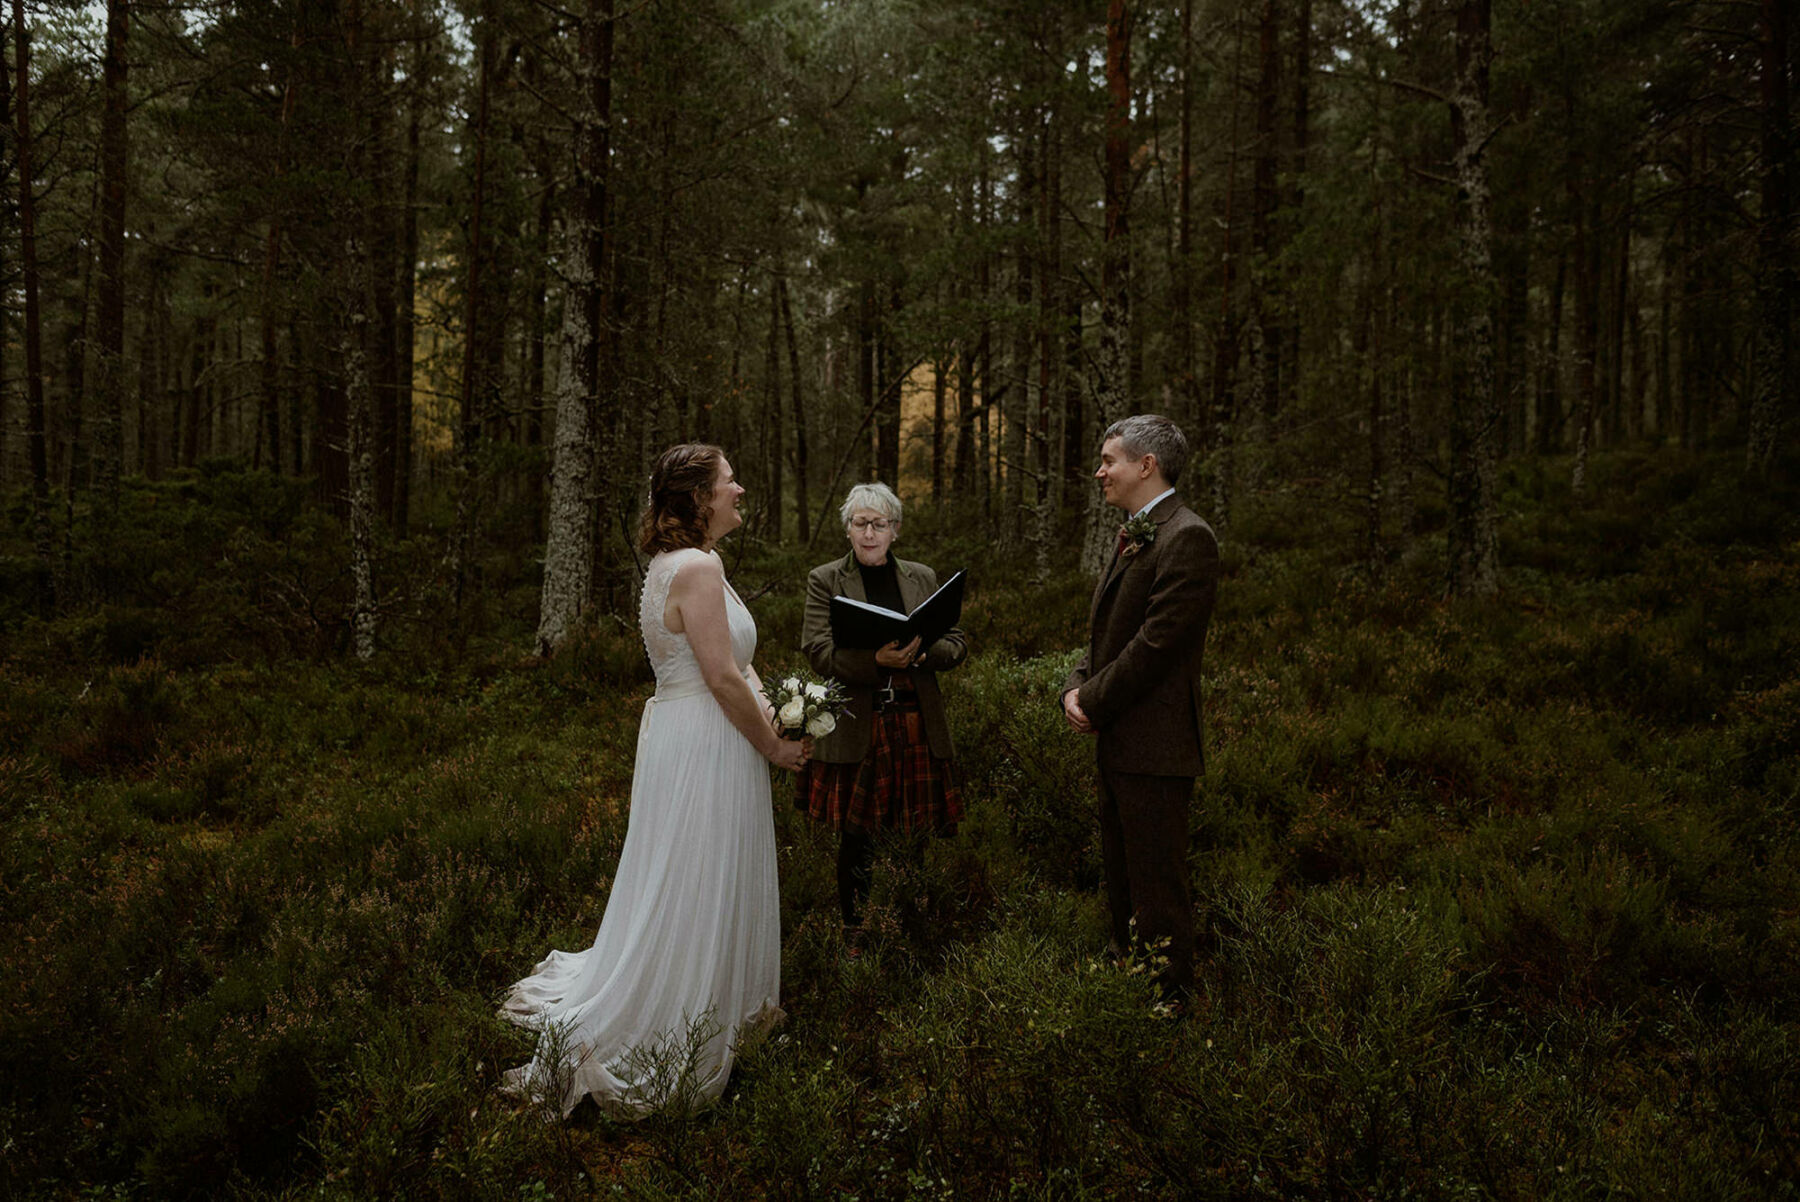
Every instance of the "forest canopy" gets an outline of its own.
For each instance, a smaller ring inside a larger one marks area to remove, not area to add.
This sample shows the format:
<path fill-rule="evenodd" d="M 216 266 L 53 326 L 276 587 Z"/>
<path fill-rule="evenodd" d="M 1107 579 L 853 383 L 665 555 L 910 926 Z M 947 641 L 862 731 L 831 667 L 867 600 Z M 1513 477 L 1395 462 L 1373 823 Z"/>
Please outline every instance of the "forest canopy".
<path fill-rule="evenodd" d="M 1795 419 L 1792 6 L 1777 0 L 102 0 L 6 0 L 0 40 L 0 1196 L 85 1197 L 1520 1198 L 1792 1196 L 1800 1162 L 1800 478 Z M 563 1124 L 495 1093 L 531 1043 L 494 1016 L 502 990 L 550 947 L 583 947 L 610 897 L 632 808 L 633 753 L 651 677 L 636 615 L 643 560 L 633 537 L 654 454 L 682 439 L 720 443 L 748 496 L 721 558 L 757 625 L 762 679 L 799 672 L 808 569 L 845 553 L 838 510 L 852 482 L 884 480 L 905 499 L 903 556 L 967 575 L 967 659 L 943 688 L 966 818 L 953 838 L 881 841 L 860 946 L 838 923 L 834 839 L 774 788 L 785 1029 L 744 1055 L 715 1111 L 621 1125 L 587 1106 Z M 1110 956 L 1092 745 L 1065 722 L 1057 692 L 1088 638 L 1092 576 L 1114 543 L 1091 473 L 1108 423 L 1144 411 L 1177 420 L 1193 452 L 1178 486 L 1219 537 L 1219 583 L 1203 664 L 1205 767 L 1188 814 L 1200 989 L 1179 1022 L 1156 995 L 1150 956 Z"/>
<path fill-rule="evenodd" d="M 972 4 L 931 0 L 551 4 L 540 0 L 45 4 L 17 1 L 6 25 L 0 482 L 24 495 L 35 556 L 11 573 L 45 613 L 115 596 L 122 567 L 104 516 L 122 487 L 223 461 L 301 481 L 346 531 L 345 645 L 372 654 L 413 538 L 441 542 L 435 581 L 461 605 L 483 559 L 515 554 L 543 579 L 537 646 L 551 651 L 593 602 L 614 610 L 633 593 L 629 530 L 649 453 L 680 438 L 720 441 L 751 485 L 756 538 L 813 542 L 846 483 L 873 477 L 1034 552 L 1039 578 L 1079 544 L 1092 571 L 1104 542 L 1087 476 L 1103 425 L 1126 412 L 1165 411 L 1184 425 L 1197 452 L 1188 492 L 1225 529 L 1241 496 L 1300 480 L 1359 516 L 1361 557 L 1378 573 L 1424 533 L 1441 534 L 1443 580 L 1459 594 L 1495 591 L 1497 465 L 1558 454 L 1579 498 L 1594 449 L 1635 445 L 1737 450 L 1753 477 L 1766 471 L 1785 439 L 1794 405 L 1793 50 L 1785 6 L 1637 0 L 1368 0 Z"/>

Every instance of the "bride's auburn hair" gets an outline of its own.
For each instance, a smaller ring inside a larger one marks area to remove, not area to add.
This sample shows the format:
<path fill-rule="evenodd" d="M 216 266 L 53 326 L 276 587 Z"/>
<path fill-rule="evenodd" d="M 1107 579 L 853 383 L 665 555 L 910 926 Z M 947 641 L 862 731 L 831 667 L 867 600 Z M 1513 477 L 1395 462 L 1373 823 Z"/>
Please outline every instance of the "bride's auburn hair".
<path fill-rule="evenodd" d="M 712 444 L 688 443 L 670 447 L 659 456 L 651 473 L 649 496 L 639 527 L 638 541 L 641 552 L 650 554 L 705 545 L 710 520 L 713 484 L 725 452 Z"/>

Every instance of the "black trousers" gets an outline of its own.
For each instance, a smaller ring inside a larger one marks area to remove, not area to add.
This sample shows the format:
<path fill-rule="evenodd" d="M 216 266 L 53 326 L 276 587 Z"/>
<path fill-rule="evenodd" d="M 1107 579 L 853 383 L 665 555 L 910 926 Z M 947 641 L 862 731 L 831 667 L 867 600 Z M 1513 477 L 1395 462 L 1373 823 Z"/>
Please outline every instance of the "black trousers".
<path fill-rule="evenodd" d="M 1188 808 L 1196 778 L 1121 773 L 1100 768 L 1099 820 L 1107 897 L 1114 941 L 1123 949 L 1133 946 L 1132 919 L 1136 920 L 1135 941 L 1141 945 L 1166 939 L 1168 964 L 1158 979 L 1165 994 L 1174 998 L 1190 994 L 1194 987 L 1195 934 L 1188 866 Z"/>
<path fill-rule="evenodd" d="M 837 868 L 837 886 L 843 925 L 852 928 L 860 926 L 862 904 L 867 900 L 872 886 L 872 868 L 875 851 L 874 835 L 868 831 L 847 825 L 841 830 Z"/>

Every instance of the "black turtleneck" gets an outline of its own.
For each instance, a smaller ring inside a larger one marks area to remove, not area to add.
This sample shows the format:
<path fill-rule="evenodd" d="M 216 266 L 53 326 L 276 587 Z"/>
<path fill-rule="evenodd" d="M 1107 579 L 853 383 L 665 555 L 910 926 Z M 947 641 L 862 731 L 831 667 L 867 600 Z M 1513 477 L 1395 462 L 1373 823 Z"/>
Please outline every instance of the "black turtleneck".
<path fill-rule="evenodd" d="M 857 560 L 857 566 L 861 576 L 867 602 L 901 613 L 907 612 L 900 591 L 894 559 L 891 554 L 882 564 L 871 567 Z"/>

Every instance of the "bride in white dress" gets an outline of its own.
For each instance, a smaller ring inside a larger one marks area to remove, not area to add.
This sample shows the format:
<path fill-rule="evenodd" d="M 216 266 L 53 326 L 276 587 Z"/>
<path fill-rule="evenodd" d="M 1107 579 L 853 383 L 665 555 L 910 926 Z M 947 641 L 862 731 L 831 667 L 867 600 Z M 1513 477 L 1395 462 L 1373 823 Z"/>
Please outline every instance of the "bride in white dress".
<path fill-rule="evenodd" d="M 686 1112 L 714 1101 L 723 1093 L 740 1040 L 778 1021 L 780 939 L 775 847 L 768 762 L 793 771 L 804 765 L 811 745 L 778 737 L 752 664 L 756 625 L 725 577 L 714 543 L 743 522 L 737 505 L 744 492 L 719 448 L 690 443 L 665 451 L 656 464 L 639 542 L 651 558 L 641 599 L 640 624 L 658 686 L 641 719 L 627 833 L 612 890 L 593 946 L 582 952 L 554 951 L 508 993 L 501 1016 L 541 1033 L 532 1062 L 507 1073 L 502 1087 L 515 1094 L 558 1102 L 565 1116 L 588 1094 L 608 1112 L 631 1117 L 660 1109 Z"/>

